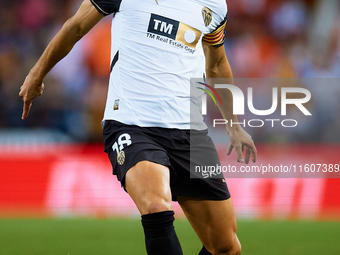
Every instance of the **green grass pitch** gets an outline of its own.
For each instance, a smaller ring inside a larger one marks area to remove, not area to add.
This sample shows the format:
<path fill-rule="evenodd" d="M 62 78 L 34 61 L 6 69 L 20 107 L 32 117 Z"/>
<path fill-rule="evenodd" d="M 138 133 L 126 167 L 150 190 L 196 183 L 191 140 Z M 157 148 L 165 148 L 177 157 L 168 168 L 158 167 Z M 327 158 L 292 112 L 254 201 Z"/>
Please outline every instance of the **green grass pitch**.
<path fill-rule="evenodd" d="M 132 255 L 146 254 L 144 246 L 143 232 L 139 218 L 131 218 L 95 219 L 77 218 L 67 219 L 58 218 L 54 219 L 0 219 L 0 255 L 20 255 L 24 254 L 45 255 Z M 325 255 L 340 255 L 340 222 L 281 221 L 252 221 L 238 220 L 238 235 L 243 247 L 242 255 L 263 255 L 267 254 L 276 255 Z M 202 246 L 188 222 L 184 219 L 177 219 L 174 224 L 183 248 L 184 255 L 197 255 Z"/>

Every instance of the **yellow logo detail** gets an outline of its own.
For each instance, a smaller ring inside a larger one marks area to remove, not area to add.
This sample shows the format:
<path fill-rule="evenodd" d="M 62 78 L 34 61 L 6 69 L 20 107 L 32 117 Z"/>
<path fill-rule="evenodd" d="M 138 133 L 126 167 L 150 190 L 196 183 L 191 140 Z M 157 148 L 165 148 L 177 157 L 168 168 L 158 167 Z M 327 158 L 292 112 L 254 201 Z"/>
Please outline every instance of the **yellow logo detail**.
<path fill-rule="evenodd" d="M 198 42 L 200 38 L 202 33 L 198 30 L 194 28 L 183 23 L 180 23 L 176 37 L 176 41 L 177 41 L 191 48 L 195 49 Z"/>

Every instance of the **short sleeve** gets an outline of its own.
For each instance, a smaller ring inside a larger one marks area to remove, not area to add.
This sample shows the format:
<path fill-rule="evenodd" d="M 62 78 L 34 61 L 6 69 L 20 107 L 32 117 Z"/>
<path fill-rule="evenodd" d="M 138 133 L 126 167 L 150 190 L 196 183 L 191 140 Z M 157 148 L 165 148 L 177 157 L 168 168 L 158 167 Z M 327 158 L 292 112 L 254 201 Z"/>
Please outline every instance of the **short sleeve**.
<path fill-rule="evenodd" d="M 105 16 L 119 11 L 120 5 L 122 0 L 90 0 L 91 2 L 98 11 L 100 13 Z"/>
<path fill-rule="evenodd" d="M 226 16 L 225 18 L 221 23 L 212 33 L 208 34 L 207 34 L 202 38 L 202 42 L 215 47 L 219 47 L 223 45 L 225 40 L 225 29 L 228 18 Z"/>

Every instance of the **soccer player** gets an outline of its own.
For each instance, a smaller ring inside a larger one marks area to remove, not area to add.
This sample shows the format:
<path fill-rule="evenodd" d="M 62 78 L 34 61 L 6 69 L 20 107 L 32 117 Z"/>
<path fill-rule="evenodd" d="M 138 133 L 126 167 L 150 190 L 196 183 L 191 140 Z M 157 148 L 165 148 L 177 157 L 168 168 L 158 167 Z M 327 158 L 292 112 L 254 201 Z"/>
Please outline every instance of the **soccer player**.
<path fill-rule="evenodd" d="M 228 189 L 222 175 L 217 178 L 190 178 L 190 165 L 214 165 L 219 164 L 217 152 L 209 136 L 202 118 L 191 118 L 190 111 L 199 111 L 200 101 L 190 97 L 190 78 L 201 77 L 204 72 L 204 58 L 207 78 L 232 78 L 232 73 L 223 47 L 227 10 L 226 0 L 84 0 L 76 14 L 68 20 L 49 44 L 41 57 L 26 78 L 19 94 L 24 102 L 22 119 L 26 119 L 31 108 L 33 99 L 42 94 L 44 87 L 43 80 L 51 68 L 69 52 L 77 41 L 83 37 L 94 25 L 106 15 L 113 14 L 112 28 L 111 71 L 107 101 L 103 122 L 105 149 L 110 159 L 115 174 L 135 203 L 141 215 L 147 253 L 151 255 L 172 255 L 183 254 L 173 226 L 174 216 L 171 201 L 178 201 L 186 216 L 203 244 L 200 254 L 240 254 L 241 246 L 236 234 L 236 221 L 233 207 Z M 235 148 L 238 162 L 248 163 L 251 156 L 256 162 L 256 149 L 250 136 L 238 125 L 228 125 L 226 129 L 231 141 L 228 154 Z M 218 91 L 223 104 L 218 104 L 224 119 L 237 121 L 237 117 L 232 115 L 232 94 L 226 89 Z M 242 148 L 246 148 L 245 157 Z"/>

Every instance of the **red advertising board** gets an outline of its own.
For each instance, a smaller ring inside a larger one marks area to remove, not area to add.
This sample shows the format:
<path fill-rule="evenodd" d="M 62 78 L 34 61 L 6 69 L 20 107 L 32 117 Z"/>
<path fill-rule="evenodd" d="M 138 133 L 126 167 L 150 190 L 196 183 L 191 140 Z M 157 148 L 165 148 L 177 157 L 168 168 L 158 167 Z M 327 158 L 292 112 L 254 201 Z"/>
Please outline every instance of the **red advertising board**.
<path fill-rule="evenodd" d="M 132 215 L 139 214 L 131 200 L 122 188 L 116 178 L 111 174 L 112 170 L 102 145 L 88 145 L 76 144 L 74 145 L 52 145 L 9 147 L 0 147 L 0 215 L 4 217 L 24 216 L 69 216 L 80 215 L 101 216 Z M 326 175 L 327 178 L 315 178 L 311 175 L 285 177 L 281 176 L 266 178 L 262 172 L 247 178 L 229 178 L 225 173 L 232 196 L 235 210 L 239 217 L 256 218 L 305 218 L 316 219 L 334 217 L 340 218 L 340 178 L 336 175 Z M 257 164 L 249 164 L 249 166 L 270 166 L 289 165 L 304 166 L 307 162 L 325 164 L 336 164 L 337 157 L 340 153 L 340 147 L 298 145 L 290 149 L 279 146 L 264 146 L 258 146 L 259 159 Z M 235 155 L 226 156 L 225 147 L 218 147 L 222 166 L 235 161 Z M 180 214 L 179 206 L 174 204 L 175 210 Z M 322 156 L 318 153 L 323 150 Z M 239 169 L 241 165 L 236 165 Z"/>

